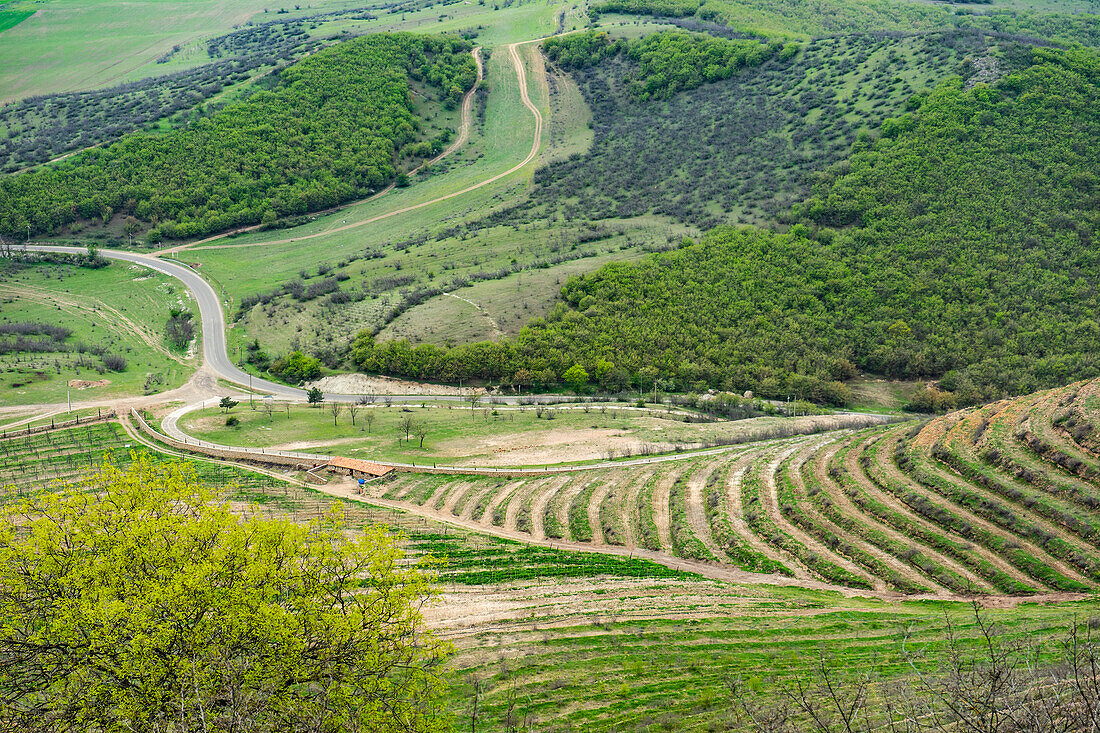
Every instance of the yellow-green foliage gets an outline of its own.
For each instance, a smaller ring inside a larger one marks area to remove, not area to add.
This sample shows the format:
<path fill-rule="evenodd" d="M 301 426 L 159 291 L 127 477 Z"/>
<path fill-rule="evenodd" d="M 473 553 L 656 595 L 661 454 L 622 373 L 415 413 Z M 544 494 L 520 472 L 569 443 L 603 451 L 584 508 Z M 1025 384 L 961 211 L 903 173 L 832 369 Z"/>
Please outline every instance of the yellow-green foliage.
<path fill-rule="evenodd" d="M 423 569 L 400 564 L 403 556 L 381 529 L 366 529 L 347 540 L 342 514 L 336 509 L 306 526 L 282 520 L 237 517 L 200 485 L 188 465 L 156 463 L 137 455 L 126 472 L 106 464 L 95 478 L 7 509 L 0 522 L 0 727 L 6 730 L 290 730 L 324 720 L 323 729 L 348 731 L 441 730 L 447 725 L 433 702 L 444 686 L 437 669 L 446 648 L 421 631 L 420 605 L 431 589 Z"/>

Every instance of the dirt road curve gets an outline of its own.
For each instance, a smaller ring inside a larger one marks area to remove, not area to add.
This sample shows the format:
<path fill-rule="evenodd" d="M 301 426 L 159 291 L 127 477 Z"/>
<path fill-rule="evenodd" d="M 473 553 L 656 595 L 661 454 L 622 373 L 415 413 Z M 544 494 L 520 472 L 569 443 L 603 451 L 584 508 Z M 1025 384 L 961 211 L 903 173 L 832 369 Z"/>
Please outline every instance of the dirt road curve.
<path fill-rule="evenodd" d="M 477 67 L 477 77 L 475 83 L 464 96 L 461 107 L 460 124 L 458 135 L 453 143 L 436 157 L 424 162 L 408 173 L 413 177 L 424 168 L 435 163 L 452 154 L 467 141 L 472 124 L 472 107 L 473 97 L 483 78 L 483 64 L 480 54 L 481 48 L 476 48 L 471 52 Z M 301 239 L 306 239 L 349 228 L 345 227 L 326 231 L 320 234 L 300 237 L 295 239 L 253 243 L 238 245 L 217 245 L 206 247 L 199 246 L 234 235 L 256 231 L 260 225 L 249 225 L 213 235 L 196 241 L 162 249 L 150 254 L 157 256 L 168 255 L 191 249 L 203 249 L 236 246 L 249 246 L 274 244 Z M 381 197 L 395 189 L 395 183 L 391 183 L 381 190 L 364 199 L 352 203 L 365 203 Z M 336 207 L 315 212 L 314 216 L 332 213 L 341 207 Z M 369 222 L 358 222 L 353 226 L 358 226 Z"/>
<path fill-rule="evenodd" d="M 533 161 L 539 153 L 544 120 L 538 108 L 531 102 L 528 92 L 526 70 L 517 50 L 519 46 L 540 42 L 542 38 L 529 41 L 513 43 L 508 47 L 518 79 L 521 101 L 534 117 L 534 135 L 530 152 L 522 161 L 505 171 L 492 176 L 465 188 L 427 201 L 397 209 L 362 220 L 311 234 L 260 242 L 198 246 L 200 242 L 159 251 L 155 255 L 189 249 L 214 249 L 277 245 L 313 239 L 353 229 L 433 205 L 472 192 L 519 171 Z M 446 155 L 464 141 L 463 135 L 468 135 L 470 123 L 469 119 L 472 106 L 472 89 L 463 103 L 463 123 L 459 141 L 445 152 Z M 480 77 L 482 71 L 480 56 L 476 56 Z M 372 197 L 375 198 L 391 190 L 393 185 Z M 440 159 L 442 155 L 432 161 Z"/>

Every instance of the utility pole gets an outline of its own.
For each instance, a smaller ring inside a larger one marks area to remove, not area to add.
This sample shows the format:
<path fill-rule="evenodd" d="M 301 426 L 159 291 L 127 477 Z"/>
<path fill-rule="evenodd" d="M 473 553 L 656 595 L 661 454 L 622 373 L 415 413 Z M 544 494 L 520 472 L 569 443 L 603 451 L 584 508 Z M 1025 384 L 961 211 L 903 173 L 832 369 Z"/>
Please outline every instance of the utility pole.
<path fill-rule="evenodd" d="M 249 372 L 249 381 L 250 403 L 250 409 L 254 409 L 253 399 L 252 384 L 252 376 Z"/>
<path fill-rule="evenodd" d="M 67 398 L 68 412 L 70 413 L 72 412 L 71 403 L 71 387 L 67 387 Z"/>

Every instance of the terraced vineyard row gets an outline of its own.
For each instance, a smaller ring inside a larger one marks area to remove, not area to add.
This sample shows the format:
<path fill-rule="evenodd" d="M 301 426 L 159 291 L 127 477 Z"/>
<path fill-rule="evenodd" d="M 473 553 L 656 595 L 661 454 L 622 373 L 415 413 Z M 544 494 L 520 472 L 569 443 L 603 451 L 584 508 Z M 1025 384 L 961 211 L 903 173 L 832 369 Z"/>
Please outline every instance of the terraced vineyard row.
<path fill-rule="evenodd" d="M 675 568 L 702 564 L 733 571 L 776 576 L 774 581 L 921 595 L 1084 593 L 1100 588 L 1100 430 L 1100 379 L 954 413 L 923 424 L 914 422 L 771 441 L 678 461 L 517 478 L 408 473 L 372 487 L 375 497 L 470 532 L 549 545 L 584 546 L 609 554 L 655 558 Z M 0 481 L 11 493 L 88 474 L 106 456 L 123 465 L 129 461 L 128 437 L 116 424 L 98 424 L 0 441 Z M 236 486 L 230 499 L 294 511 L 323 512 L 324 497 L 291 501 L 282 482 L 252 471 L 196 462 L 202 478 L 215 486 Z"/>
<path fill-rule="evenodd" d="M 748 571 L 792 576 L 801 580 L 916 595 L 1024 594 L 1091 591 L 1100 586 L 1100 435 L 1100 384 L 1097 380 L 954 413 L 923 424 L 915 422 L 773 442 L 701 458 L 632 468 L 607 468 L 562 476 L 521 479 L 405 474 L 377 489 L 381 498 L 414 504 L 456 524 L 518 539 L 585 544 L 597 549 L 621 548 Z"/>

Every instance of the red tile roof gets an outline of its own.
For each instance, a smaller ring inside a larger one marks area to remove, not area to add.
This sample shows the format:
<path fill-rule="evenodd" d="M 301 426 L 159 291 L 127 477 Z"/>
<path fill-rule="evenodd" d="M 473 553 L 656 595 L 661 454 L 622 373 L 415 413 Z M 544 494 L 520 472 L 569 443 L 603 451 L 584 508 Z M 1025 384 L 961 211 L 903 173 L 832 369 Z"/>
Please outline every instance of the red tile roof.
<path fill-rule="evenodd" d="M 338 456 L 334 456 L 330 460 L 327 465 L 333 467 L 346 469 L 360 472 L 379 477 L 384 476 L 394 471 L 393 467 L 366 461 Z"/>

